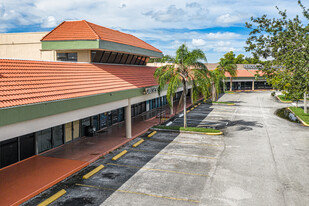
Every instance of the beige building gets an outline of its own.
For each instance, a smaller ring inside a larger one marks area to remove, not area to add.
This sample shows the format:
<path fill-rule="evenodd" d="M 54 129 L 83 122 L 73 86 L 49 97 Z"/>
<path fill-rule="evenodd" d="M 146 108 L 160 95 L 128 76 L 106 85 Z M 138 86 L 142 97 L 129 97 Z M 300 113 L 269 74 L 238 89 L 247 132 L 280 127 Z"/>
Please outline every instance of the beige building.
<path fill-rule="evenodd" d="M 40 60 L 48 60 L 52 61 L 56 60 L 56 55 L 55 51 L 42 51 L 41 44 L 41 39 L 49 32 L 30 32 L 28 33 L 0 33 L 0 58 L 12 58 L 17 59 Z"/>

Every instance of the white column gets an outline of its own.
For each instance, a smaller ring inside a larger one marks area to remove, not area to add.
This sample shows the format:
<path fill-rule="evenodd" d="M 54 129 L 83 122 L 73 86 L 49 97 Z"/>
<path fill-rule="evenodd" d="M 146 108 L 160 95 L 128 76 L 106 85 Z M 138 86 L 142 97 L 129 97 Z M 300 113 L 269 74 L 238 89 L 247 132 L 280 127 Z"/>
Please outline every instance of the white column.
<path fill-rule="evenodd" d="M 146 104 L 146 111 L 149 111 L 150 105 L 149 106 L 149 101 L 147 99 Z"/>
<path fill-rule="evenodd" d="M 252 84 L 252 90 L 255 90 L 254 85 L 255 81 L 253 79 Z"/>
<path fill-rule="evenodd" d="M 132 138 L 132 127 L 131 112 L 131 102 L 129 98 L 128 101 L 128 106 L 125 107 L 125 118 L 126 134 L 126 138 Z"/>

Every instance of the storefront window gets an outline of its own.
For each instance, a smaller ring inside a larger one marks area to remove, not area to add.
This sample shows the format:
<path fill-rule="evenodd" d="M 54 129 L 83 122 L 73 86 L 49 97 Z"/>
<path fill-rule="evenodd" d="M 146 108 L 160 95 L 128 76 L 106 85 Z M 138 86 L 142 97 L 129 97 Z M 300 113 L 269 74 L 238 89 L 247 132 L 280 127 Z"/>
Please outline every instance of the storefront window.
<path fill-rule="evenodd" d="M 96 129 L 96 131 L 99 130 L 99 115 L 96 115 L 92 117 L 92 121 L 94 121 L 92 123 L 93 125 Z"/>
<path fill-rule="evenodd" d="M 90 126 L 90 117 L 86 118 L 85 118 L 81 120 L 81 136 L 86 136 L 87 134 L 87 127 Z"/>
<path fill-rule="evenodd" d="M 53 146 L 54 147 L 56 147 L 63 144 L 64 143 L 63 138 L 63 126 L 61 125 L 59 126 L 53 127 L 52 130 Z"/>
<path fill-rule="evenodd" d="M 21 136 L 19 142 L 20 140 L 20 160 L 22 160 L 32 156 L 35 155 L 35 140 L 34 133 L 30 134 Z"/>
<path fill-rule="evenodd" d="M 103 113 L 101 114 L 100 115 L 100 129 L 101 129 L 107 126 L 107 116 Z"/>
<path fill-rule="evenodd" d="M 13 139 L 7 140 L 3 142 L 0 143 L 0 147 L 1 155 L 0 164 L 1 168 L 9 165 L 14 163 L 18 161 L 18 145 L 17 138 L 15 138 Z"/>
<path fill-rule="evenodd" d="M 37 139 L 38 145 L 38 152 L 40 153 L 52 148 L 52 140 L 51 133 L 52 135 L 51 128 L 47 129 L 41 131 L 35 133 L 37 134 L 35 134 Z"/>

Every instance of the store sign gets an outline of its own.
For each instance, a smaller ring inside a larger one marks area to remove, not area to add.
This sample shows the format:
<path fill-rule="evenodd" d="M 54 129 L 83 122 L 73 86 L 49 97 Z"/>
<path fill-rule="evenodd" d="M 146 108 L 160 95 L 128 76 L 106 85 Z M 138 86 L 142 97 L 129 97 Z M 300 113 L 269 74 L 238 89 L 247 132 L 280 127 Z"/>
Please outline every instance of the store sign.
<path fill-rule="evenodd" d="M 262 68 L 262 65 L 258 64 L 244 64 L 244 68 L 247 69 L 258 69 Z"/>
<path fill-rule="evenodd" d="M 151 88 L 145 88 L 144 94 L 147 95 L 145 94 L 149 94 L 157 92 L 157 88 L 153 87 Z"/>

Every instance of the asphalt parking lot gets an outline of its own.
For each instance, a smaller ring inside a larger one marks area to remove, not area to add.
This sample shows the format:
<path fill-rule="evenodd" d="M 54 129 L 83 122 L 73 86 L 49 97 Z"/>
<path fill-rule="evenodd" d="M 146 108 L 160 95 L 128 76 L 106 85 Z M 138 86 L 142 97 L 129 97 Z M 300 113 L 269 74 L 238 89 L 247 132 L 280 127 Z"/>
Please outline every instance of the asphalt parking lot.
<path fill-rule="evenodd" d="M 179 205 L 179 201 L 183 205 L 195 205 L 199 202 L 200 194 L 213 167 L 218 157 L 223 150 L 222 139 L 218 136 L 212 136 L 192 134 L 184 134 L 160 132 L 149 138 L 145 137 L 145 141 L 139 146 L 135 148 L 131 146 L 141 138 L 136 139 L 129 144 L 102 159 L 99 160 L 83 171 L 39 195 L 24 205 L 36 205 L 60 189 L 66 189 L 67 193 L 50 205 L 99 205 L 104 201 L 103 205 L 144 205 L 153 201 L 160 205 Z M 105 168 L 87 180 L 83 180 L 82 176 L 100 164 L 104 164 Z M 129 152 L 115 161 L 111 160 L 112 156 L 125 149 Z"/>
<path fill-rule="evenodd" d="M 309 164 L 309 131 L 307 127 L 280 118 L 273 114 L 276 109 L 289 106 L 276 101 L 270 96 L 270 92 L 251 92 L 224 95 L 219 101 L 226 101 L 235 102 L 236 106 L 202 104 L 188 113 L 189 126 L 222 128 L 225 136 L 217 136 L 194 134 L 159 132 L 151 138 L 146 137 L 146 134 L 136 139 L 110 154 L 92 164 L 77 174 L 35 197 L 22 205 L 36 205 L 63 188 L 68 192 L 50 205 L 212 205 L 305 205 L 309 205 Z M 106 167 L 87 180 L 82 179 L 82 176 L 101 164 Z M 114 162 L 112 157 L 125 149 L 129 152 Z M 174 118 L 172 125 L 181 125 L 182 117 Z M 135 149 L 131 146 L 142 138 L 146 140 Z"/>

